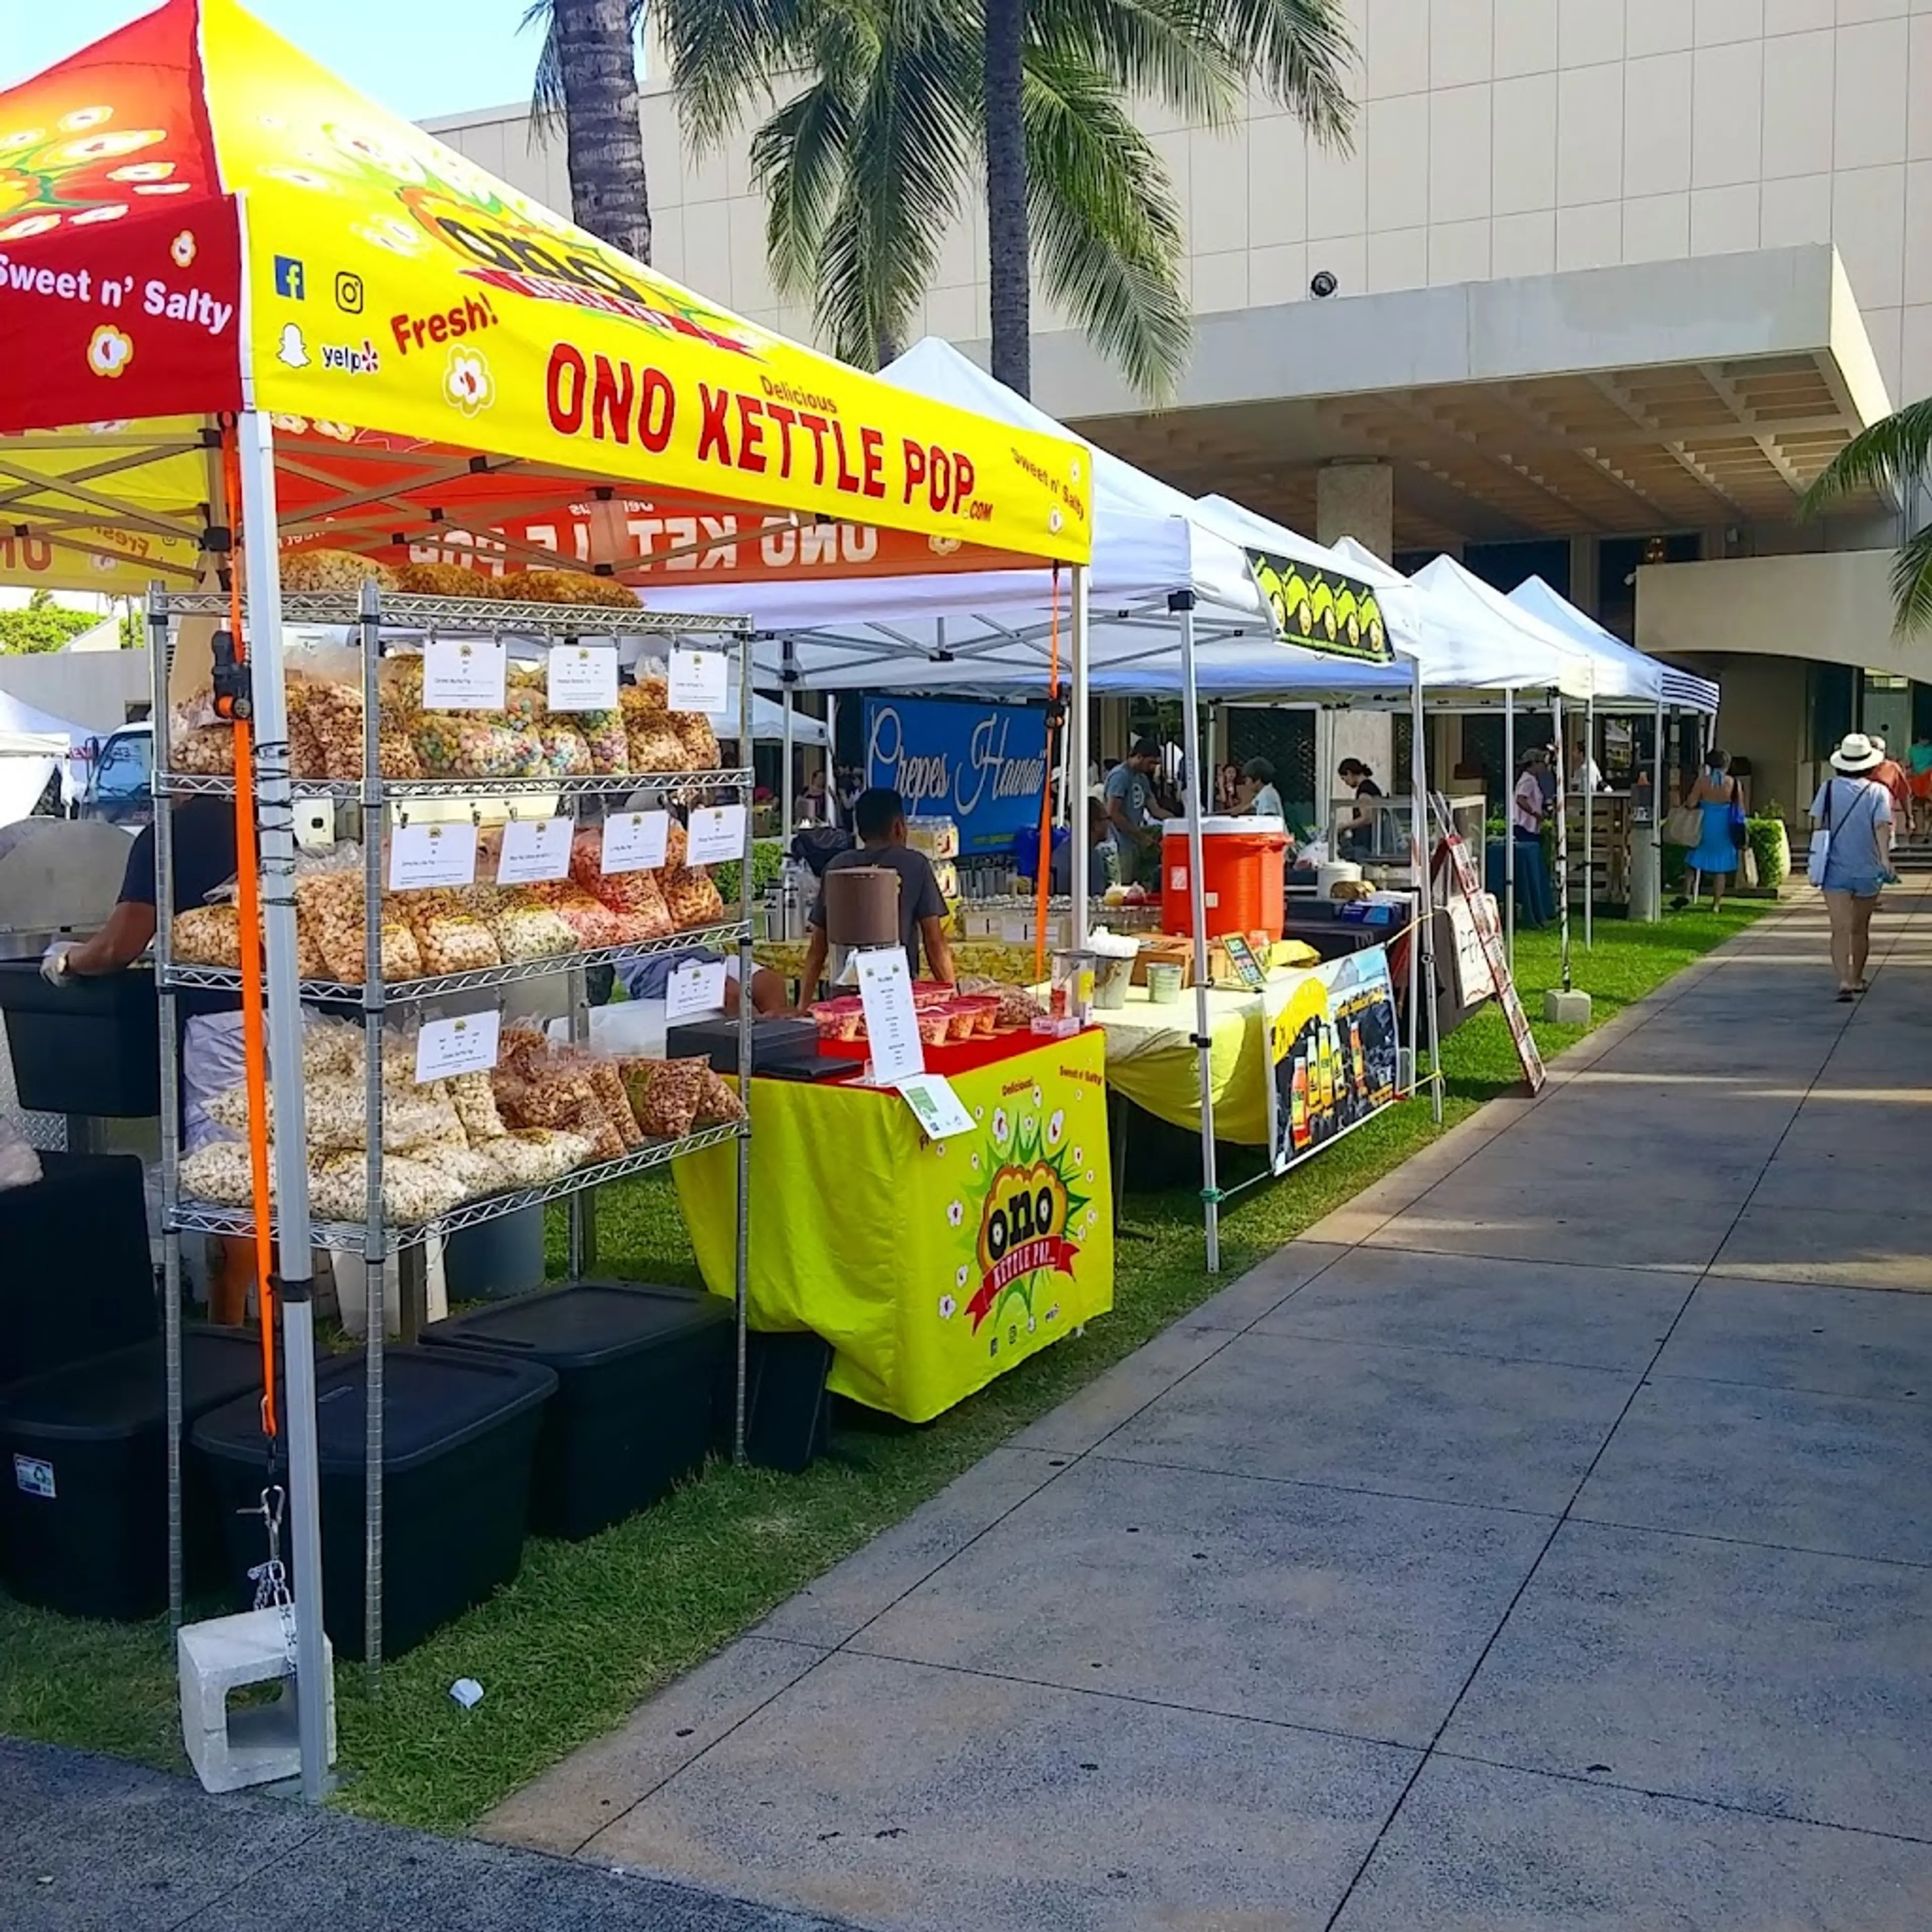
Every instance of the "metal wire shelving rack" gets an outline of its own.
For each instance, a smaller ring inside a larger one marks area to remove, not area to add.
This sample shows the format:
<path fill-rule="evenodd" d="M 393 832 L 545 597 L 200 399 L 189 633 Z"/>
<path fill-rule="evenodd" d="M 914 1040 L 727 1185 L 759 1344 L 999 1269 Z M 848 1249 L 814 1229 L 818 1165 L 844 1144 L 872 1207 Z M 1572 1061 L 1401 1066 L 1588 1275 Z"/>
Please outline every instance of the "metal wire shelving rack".
<path fill-rule="evenodd" d="M 364 1081 L 370 1132 L 366 1216 L 362 1221 L 314 1222 L 316 1245 L 362 1253 L 367 1279 L 364 1658 L 371 1688 L 380 1683 L 382 1615 L 385 1263 L 396 1260 L 407 1339 L 422 1314 L 430 1244 L 466 1228 L 559 1201 L 569 1203 L 569 1264 L 574 1276 L 596 1264 L 593 1190 L 703 1150 L 735 1144 L 736 1158 L 736 1320 L 734 1454 L 744 1455 L 750 1121 L 699 1129 L 677 1140 L 661 1140 L 544 1184 L 482 1197 L 422 1222 L 395 1224 L 385 1218 L 382 1184 L 382 1024 L 386 1014 L 560 975 L 567 976 L 571 1040 L 588 1039 L 586 973 L 592 967 L 694 949 L 737 950 L 741 986 L 752 982 L 751 768 L 595 776 L 385 780 L 380 770 L 378 668 L 386 648 L 441 637 L 499 638 L 543 648 L 596 639 L 650 639 L 736 648 L 741 728 L 753 712 L 749 624 L 742 619 L 675 615 L 645 609 L 387 594 L 370 584 L 358 594 L 286 594 L 281 601 L 284 624 L 342 627 L 358 646 L 364 688 L 363 776 L 358 780 L 293 778 L 295 794 L 359 808 L 367 950 L 364 982 L 301 981 L 302 1000 L 354 1004 L 365 1022 Z M 736 802 L 746 809 L 737 917 L 653 940 L 386 984 L 380 970 L 382 857 L 387 814 L 412 800 L 478 801 L 554 797 L 560 816 L 623 799 L 643 790 L 670 802 Z M 170 672 L 182 619 L 229 622 L 231 604 L 225 592 L 172 592 L 156 585 L 148 598 L 156 740 L 157 981 L 160 998 L 162 1214 L 166 1336 L 170 1604 L 175 1623 L 182 1617 L 182 1236 L 252 1236 L 250 1211 L 182 1198 L 180 1191 L 179 995 L 240 988 L 238 970 L 178 963 L 172 956 L 172 813 L 188 798 L 234 796 L 235 778 L 166 770 Z M 740 1066 L 750 1066 L 751 1000 L 740 1000 Z"/>

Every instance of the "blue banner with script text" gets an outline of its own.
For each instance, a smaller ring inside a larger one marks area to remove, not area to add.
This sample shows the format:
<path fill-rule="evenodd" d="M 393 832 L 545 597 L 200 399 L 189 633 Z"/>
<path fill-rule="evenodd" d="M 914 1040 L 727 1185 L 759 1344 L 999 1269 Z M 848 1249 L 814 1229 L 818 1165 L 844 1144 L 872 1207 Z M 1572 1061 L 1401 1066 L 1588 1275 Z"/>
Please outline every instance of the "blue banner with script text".
<path fill-rule="evenodd" d="M 985 852 L 1006 848 L 1017 832 L 1039 824 L 1046 762 L 1046 716 L 1040 708 L 988 703 L 868 698 L 864 708 L 866 784 L 891 788 L 902 794 L 908 815 L 950 818 L 958 824 L 962 852 Z"/>

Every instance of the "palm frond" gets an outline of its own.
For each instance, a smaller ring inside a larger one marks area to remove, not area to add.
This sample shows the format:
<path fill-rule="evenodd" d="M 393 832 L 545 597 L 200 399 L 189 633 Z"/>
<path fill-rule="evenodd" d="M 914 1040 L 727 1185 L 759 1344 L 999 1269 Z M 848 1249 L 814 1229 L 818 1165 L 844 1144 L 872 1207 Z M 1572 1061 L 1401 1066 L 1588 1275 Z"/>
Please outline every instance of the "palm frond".
<path fill-rule="evenodd" d="M 1897 628 L 1901 634 L 1910 634 L 1932 629 L 1932 525 L 1910 538 L 1900 548 L 1894 563 L 1892 584 L 1897 607 Z"/>
<path fill-rule="evenodd" d="M 1914 479 L 1932 474 L 1932 397 L 1908 406 L 1864 430 L 1846 446 L 1808 490 L 1800 504 L 1801 516 L 1814 516 L 1836 501 L 1870 490 L 1902 496 Z"/>
<path fill-rule="evenodd" d="M 1238 74 L 1257 75 L 1270 93 L 1324 146 L 1342 154 L 1352 151 L 1355 107 L 1348 84 L 1358 62 L 1342 0 L 1186 0 L 1193 9 L 1196 32 L 1222 50 Z"/>
<path fill-rule="evenodd" d="M 778 293 L 792 298 L 809 294 L 818 284 L 825 236 L 845 180 L 850 130 L 850 110 L 836 80 L 824 74 L 781 107 L 754 133 L 749 155 L 754 182 L 766 198 L 766 255 Z"/>
<path fill-rule="evenodd" d="M 1037 263 L 1048 292 L 1148 400 L 1168 397 L 1188 361 L 1192 338 L 1190 317 L 1176 269 L 1186 245 L 1181 214 L 1159 153 L 1128 116 L 1117 89 L 1098 68 L 1070 54 L 1056 57 L 1037 47 L 1028 50 L 1026 104 L 1030 202 Z"/>
<path fill-rule="evenodd" d="M 1184 117 L 1186 125 L 1232 126 L 1240 113 L 1244 77 L 1223 46 L 1198 31 L 1198 0 L 1036 0 L 1028 14 L 1029 43 L 1060 58 L 1078 55 L 1130 94 L 1156 97 Z"/>
<path fill-rule="evenodd" d="M 684 133 L 697 154 L 710 153 L 734 134 L 753 105 L 774 99 L 772 79 L 799 70 L 825 14 L 837 15 L 847 0 L 656 0 L 656 16 L 664 42 Z"/>

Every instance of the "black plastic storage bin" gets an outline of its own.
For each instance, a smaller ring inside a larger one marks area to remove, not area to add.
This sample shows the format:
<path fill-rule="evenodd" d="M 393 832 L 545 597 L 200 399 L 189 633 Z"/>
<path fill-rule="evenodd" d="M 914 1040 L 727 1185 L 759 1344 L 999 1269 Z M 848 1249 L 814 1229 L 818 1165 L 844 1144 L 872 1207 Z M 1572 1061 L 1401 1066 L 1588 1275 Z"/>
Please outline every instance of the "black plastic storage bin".
<path fill-rule="evenodd" d="M 524 1542 L 531 1469 L 543 1406 L 557 1378 L 539 1364 L 470 1352 L 400 1348 L 386 1352 L 384 1372 L 384 1656 L 395 1658 L 516 1576 Z M 319 1370 L 317 1399 L 325 1627 L 339 1654 L 364 1657 L 364 1456 L 367 1400 L 364 1358 L 338 1358 Z M 236 1402 L 202 1418 L 191 1438 L 226 1510 L 253 1510 L 259 1503 L 264 1456 L 258 1405 Z M 260 1516 L 227 1516 L 228 1567 L 238 1603 L 249 1601 L 245 1572 L 266 1554 Z"/>
<path fill-rule="evenodd" d="M 70 1615 L 135 1622 L 158 1615 L 168 1605 L 166 1400 L 164 1343 L 158 1338 L 77 1362 L 0 1390 L 0 1454 L 6 1457 L 0 1490 L 0 1580 L 16 1598 Z M 235 1330 L 188 1327 L 182 1338 L 184 1424 L 253 1390 L 258 1404 L 262 1360 L 259 1338 Z M 216 1500 L 189 1458 L 184 1462 L 184 1575 L 189 1594 L 218 1586 L 222 1574 L 224 1538 Z"/>
<path fill-rule="evenodd" d="M 141 1161 L 134 1155 L 85 1155 L 50 1152 L 41 1154 L 42 1180 L 0 1191 L 0 1387 L 152 1337 L 159 1330 L 159 1304 L 148 1243 Z"/>
<path fill-rule="evenodd" d="M 153 971 L 141 968 L 92 977 L 71 977 L 57 987 L 41 977 L 38 961 L 0 961 L 0 998 L 20 1103 L 26 1109 L 94 1117 L 146 1118 L 158 1115 L 160 1104 L 158 994 Z"/>
<path fill-rule="evenodd" d="M 826 1385 L 834 1352 L 830 1343 L 810 1331 L 751 1332 L 747 1337 L 746 1456 L 752 1464 L 800 1474 L 826 1452 L 830 1445 L 832 1398 Z M 729 1443 L 735 1418 L 735 1387 L 729 1381 L 720 1384 L 720 1436 Z"/>
<path fill-rule="evenodd" d="M 542 1534 L 574 1539 L 589 1536 L 654 1503 L 702 1464 L 710 1444 L 711 1388 L 731 1354 L 732 1306 L 718 1298 L 686 1288 L 593 1280 L 529 1294 L 431 1325 L 421 1336 L 424 1346 L 540 1363 L 556 1372 L 559 1384 L 539 1437 L 530 1510 L 531 1528 Z"/>

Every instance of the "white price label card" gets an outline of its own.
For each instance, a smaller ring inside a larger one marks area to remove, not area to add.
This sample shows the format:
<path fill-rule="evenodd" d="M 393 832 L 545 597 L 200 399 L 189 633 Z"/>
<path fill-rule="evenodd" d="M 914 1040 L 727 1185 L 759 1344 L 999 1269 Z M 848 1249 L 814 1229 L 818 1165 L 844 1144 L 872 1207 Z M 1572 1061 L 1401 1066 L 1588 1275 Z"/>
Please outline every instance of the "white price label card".
<path fill-rule="evenodd" d="M 506 652 L 501 638 L 430 639 L 426 641 L 424 651 L 423 708 L 426 710 L 476 710 L 502 711 L 506 702 Z"/>
<path fill-rule="evenodd" d="M 896 1085 L 926 1071 L 923 1049 L 914 1008 L 909 968 L 904 948 L 896 946 L 862 951 L 854 956 L 868 1039 L 872 1078 L 880 1085 Z"/>
<path fill-rule="evenodd" d="M 739 804 L 717 807 L 692 808 L 688 814 L 687 863 L 694 866 L 743 859 L 746 830 L 746 808 Z"/>
<path fill-rule="evenodd" d="M 496 883 L 502 885 L 541 883 L 563 880 L 568 874 L 574 824 L 571 818 L 557 817 L 538 820 L 510 819 L 503 829 Z"/>
<path fill-rule="evenodd" d="M 464 887 L 475 883 L 478 836 L 475 824 L 466 820 L 398 826 L 392 836 L 388 878 L 389 889 L 399 891 L 436 887 Z"/>
<path fill-rule="evenodd" d="M 710 962 L 693 960 L 675 966 L 668 979 L 665 998 L 665 1017 L 668 1023 L 716 1014 L 724 1009 L 727 968 L 723 961 Z"/>
<path fill-rule="evenodd" d="M 424 1022 L 418 1034 L 415 1078 L 418 1084 L 461 1074 L 492 1070 L 497 1064 L 502 1016 L 499 1011 L 488 1010 L 453 1018 Z"/>
<path fill-rule="evenodd" d="M 727 692 L 730 660 L 725 652 L 674 648 L 670 655 L 667 704 L 669 710 L 722 716 L 728 708 Z"/>
<path fill-rule="evenodd" d="M 926 1073 L 899 1080 L 897 1089 L 913 1112 L 927 1138 L 937 1142 L 971 1131 L 974 1124 L 972 1116 L 947 1079 L 943 1075 Z"/>
<path fill-rule="evenodd" d="M 662 809 L 611 813 L 604 820 L 602 849 L 602 869 L 606 875 L 660 868 L 666 861 L 670 815 Z"/>
<path fill-rule="evenodd" d="M 566 644 L 553 646 L 548 659 L 548 705 L 551 711 L 568 712 L 614 710 L 618 706 L 618 655 L 615 646 Z"/>

